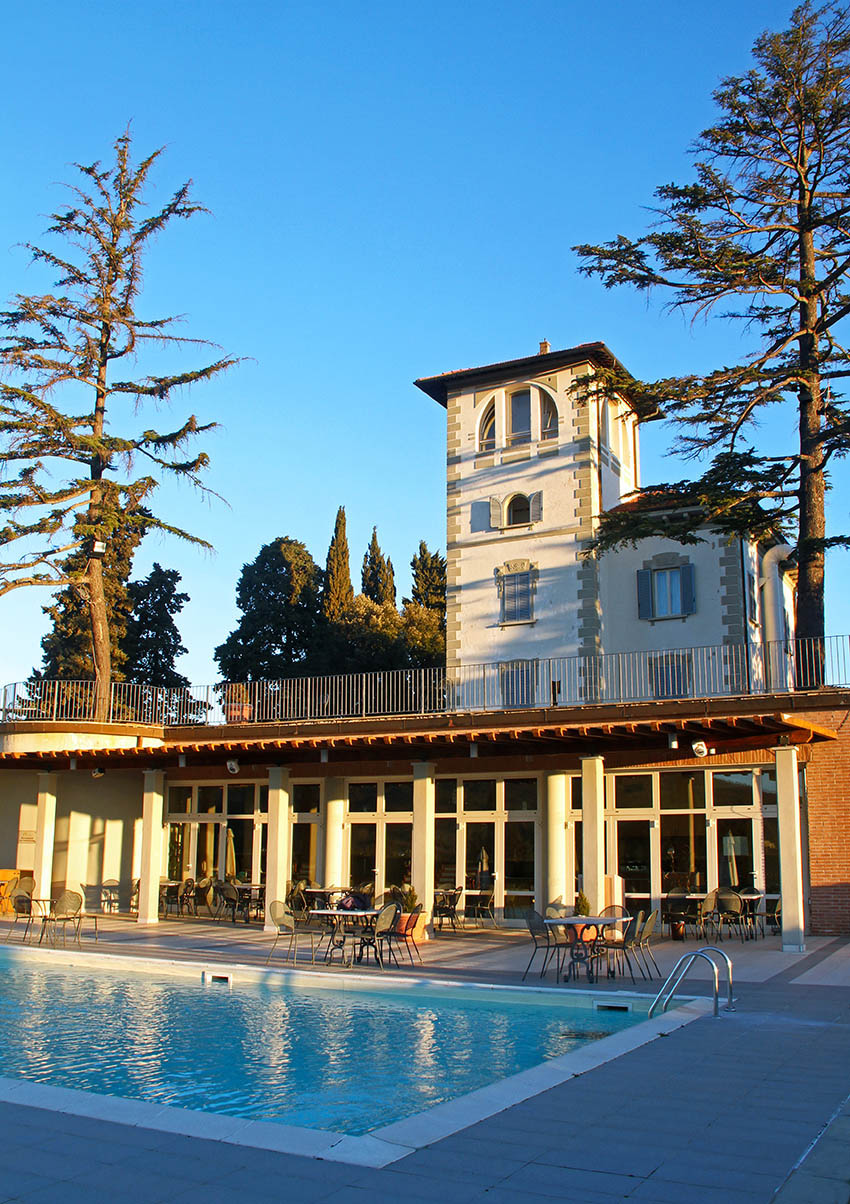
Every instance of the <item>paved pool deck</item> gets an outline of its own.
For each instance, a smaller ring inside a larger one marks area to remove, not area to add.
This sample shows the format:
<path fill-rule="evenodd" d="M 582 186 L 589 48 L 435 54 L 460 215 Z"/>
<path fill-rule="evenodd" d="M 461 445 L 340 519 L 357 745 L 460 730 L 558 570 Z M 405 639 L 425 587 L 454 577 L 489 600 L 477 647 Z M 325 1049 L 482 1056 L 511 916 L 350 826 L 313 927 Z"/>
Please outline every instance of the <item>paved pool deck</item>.
<path fill-rule="evenodd" d="M 270 1151 L 12 1103 L 0 1103 L 0 1199 L 71 1204 L 131 1198 L 135 1201 L 285 1201 L 341 1204 L 434 1201 L 440 1204 L 515 1204 L 519 1201 L 635 1201 L 692 1204 L 847 1203 L 850 1191 L 850 943 L 842 939 L 813 938 L 805 955 L 782 954 L 776 937 L 756 942 L 723 942 L 735 963 L 736 1010 L 717 1019 L 706 1016 L 379 1169 Z M 263 963 L 270 941 L 255 927 L 169 921 L 147 929 L 118 918 L 103 920 L 97 946 L 86 931 L 84 950 L 234 964 Z M 528 939 L 515 932 L 445 933 L 422 950 L 427 977 L 516 983 L 528 959 Z M 655 954 L 663 973 L 671 968 L 684 946 L 660 941 Z M 637 989 L 654 994 L 659 985 L 638 979 Z M 707 979 L 695 977 L 694 994 L 706 993 Z M 620 980 L 602 989 L 631 987 Z M 201 1135 L 206 1119 L 195 1113 Z"/>

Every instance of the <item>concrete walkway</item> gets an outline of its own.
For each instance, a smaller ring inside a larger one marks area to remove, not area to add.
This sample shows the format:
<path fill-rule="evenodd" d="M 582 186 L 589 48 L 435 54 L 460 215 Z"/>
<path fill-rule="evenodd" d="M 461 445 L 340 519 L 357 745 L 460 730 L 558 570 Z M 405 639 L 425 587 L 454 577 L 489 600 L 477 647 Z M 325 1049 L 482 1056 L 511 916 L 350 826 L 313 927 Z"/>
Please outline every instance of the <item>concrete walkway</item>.
<path fill-rule="evenodd" d="M 397 1200 L 505 1204 L 528 1200 L 677 1202 L 703 1204 L 829 1203 L 850 1200 L 850 991 L 850 944 L 821 938 L 807 957 L 784 956 L 772 941 L 724 944 L 735 959 L 738 1009 L 717 1019 L 706 1017 L 418 1151 L 381 1170 L 264 1151 L 10 1104 L 0 1104 L 0 1200 L 87 1202 L 129 1197 L 137 1201 L 233 1200 L 380 1204 Z M 99 948 L 247 962 L 264 959 L 269 943 L 256 928 L 168 923 L 149 929 L 115 920 L 104 925 Z M 448 935 L 424 950 L 427 974 L 515 982 L 527 961 L 527 940 L 500 932 Z M 662 943 L 656 954 L 663 971 L 673 964 L 682 946 Z"/>

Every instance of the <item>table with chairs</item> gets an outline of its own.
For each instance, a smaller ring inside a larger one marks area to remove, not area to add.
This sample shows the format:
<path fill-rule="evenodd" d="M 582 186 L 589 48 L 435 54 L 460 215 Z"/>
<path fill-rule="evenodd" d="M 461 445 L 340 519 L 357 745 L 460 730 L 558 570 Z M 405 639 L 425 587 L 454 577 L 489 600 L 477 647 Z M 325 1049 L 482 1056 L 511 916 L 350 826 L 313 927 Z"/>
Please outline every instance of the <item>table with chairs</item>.
<path fill-rule="evenodd" d="M 632 915 L 621 905 L 610 905 L 593 916 L 577 915 L 571 909 L 561 906 L 548 906 L 545 917 L 532 908 L 526 911 L 525 920 L 532 942 L 532 950 L 522 979 L 526 978 L 537 956 L 541 957 L 539 974 L 542 978 L 553 964 L 557 981 L 576 981 L 583 971 L 588 983 L 594 983 L 603 971 L 608 978 L 628 973 L 633 983 L 635 965 L 644 980 L 660 974 L 651 946 L 659 914 L 655 909 L 647 916 L 642 910 Z"/>

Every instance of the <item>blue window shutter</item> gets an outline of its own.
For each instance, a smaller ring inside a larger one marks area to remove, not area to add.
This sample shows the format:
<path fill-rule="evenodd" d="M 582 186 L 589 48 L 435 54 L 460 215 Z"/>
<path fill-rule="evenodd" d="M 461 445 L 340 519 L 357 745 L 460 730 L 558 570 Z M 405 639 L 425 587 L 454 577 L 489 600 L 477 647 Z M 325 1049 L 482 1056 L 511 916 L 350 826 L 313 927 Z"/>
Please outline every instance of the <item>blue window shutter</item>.
<path fill-rule="evenodd" d="M 637 570 L 638 615 L 639 619 L 653 619 L 652 590 L 652 574 L 650 569 Z"/>
<path fill-rule="evenodd" d="M 695 600 L 695 569 L 693 564 L 688 564 L 680 567 L 682 615 L 694 614 L 696 609 Z"/>

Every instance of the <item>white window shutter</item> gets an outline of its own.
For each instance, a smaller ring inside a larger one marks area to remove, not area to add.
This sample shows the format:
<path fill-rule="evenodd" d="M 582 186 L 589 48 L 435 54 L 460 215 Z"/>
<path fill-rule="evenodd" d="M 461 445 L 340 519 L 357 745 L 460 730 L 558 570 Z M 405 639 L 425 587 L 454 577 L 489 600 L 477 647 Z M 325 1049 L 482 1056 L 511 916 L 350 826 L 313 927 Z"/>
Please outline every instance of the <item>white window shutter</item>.
<path fill-rule="evenodd" d="M 489 501 L 490 509 L 490 526 L 494 529 L 501 529 L 502 525 L 502 507 L 501 500 L 497 497 L 490 497 Z"/>
<path fill-rule="evenodd" d="M 530 505 L 530 521 L 533 523 L 542 521 L 543 514 L 542 492 L 539 491 L 532 494 L 529 499 Z"/>

